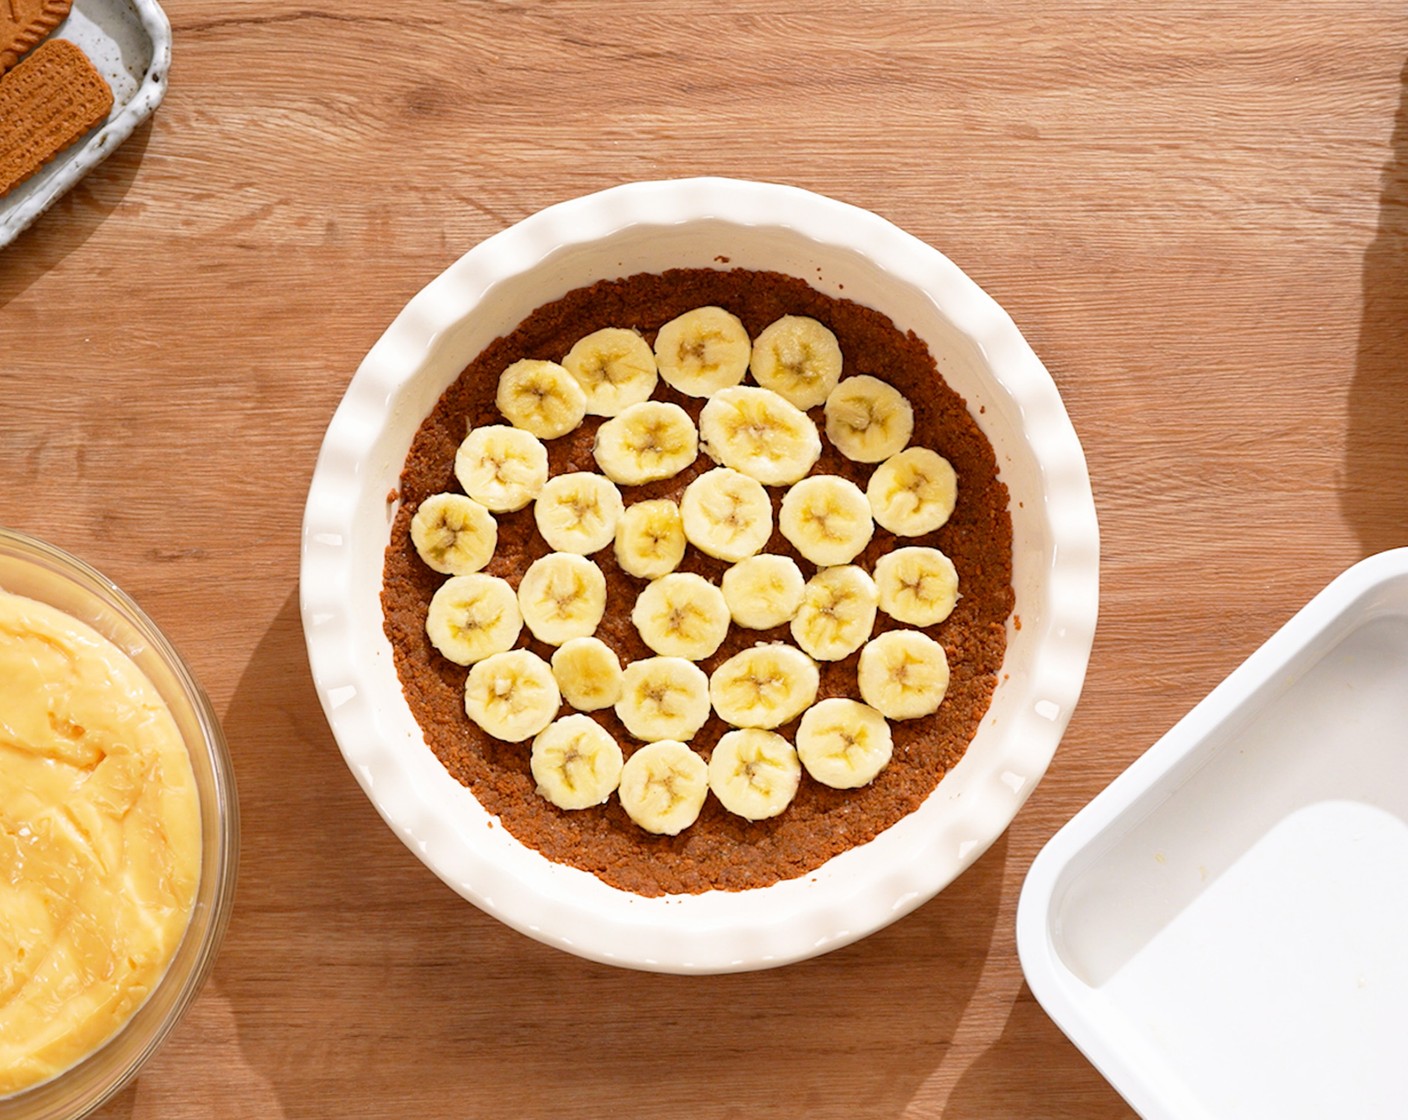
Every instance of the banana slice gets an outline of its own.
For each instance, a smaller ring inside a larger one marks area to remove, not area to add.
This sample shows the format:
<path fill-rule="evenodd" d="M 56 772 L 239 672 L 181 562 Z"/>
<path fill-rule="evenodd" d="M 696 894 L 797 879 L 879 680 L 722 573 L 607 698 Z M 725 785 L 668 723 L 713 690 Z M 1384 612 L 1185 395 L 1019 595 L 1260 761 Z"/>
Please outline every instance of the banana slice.
<path fill-rule="evenodd" d="M 521 742 L 538 734 L 552 722 L 561 705 L 560 694 L 549 665 L 530 650 L 517 649 L 495 654 L 475 663 L 466 678 L 464 707 L 467 715 L 490 736 L 506 742 Z"/>
<path fill-rule="evenodd" d="M 800 650 L 782 643 L 757 645 L 730 657 L 715 670 L 709 683 L 712 705 L 720 718 L 736 727 L 773 729 L 797 717 L 815 701 L 819 685 L 819 671 L 814 661 Z"/>
<path fill-rule="evenodd" d="M 712 656 L 726 637 L 731 615 L 720 589 L 698 574 L 674 572 L 653 581 L 638 595 L 631 617 L 645 643 L 658 654 L 696 661 Z"/>
<path fill-rule="evenodd" d="M 802 650 L 818 660 L 833 661 L 843 659 L 861 647 L 869 638 L 875 621 L 878 597 L 874 581 L 862 568 L 852 565 L 821 569 L 805 584 L 801 604 L 791 623 L 792 636 Z"/>
<path fill-rule="evenodd" d="M 682 742 L 667 739 L 652 743 L 635 751 L 626 762 L 622 771 L 618 796 L 624 810 L 638 826 L 655 834 L 676 835 L 696 821 L 708 792 L 708 767 L 702 758 Z"/>
<path fill-rule="evenodd" d="M 956 504 L 957 476 L 948 461 L 929 448 L 911 447 L 885 460 L 871 476 L 866 493 L 876 523 L 886 530 L 901 536 L 917 536 L 936 530 L 947 522 Z"/>
<path fill-rule="evenodd" d="M 636 503 L 626 508 L 617 526 L 615 542 L 615 555 L 619 566 L 630 575 L 648 579 L 655 579 L 672 572 L 684 557 L 687 542 L 679 506 L 669 499 L 655 499 Z"/>
<path fill-rule="evenodd" d="M 564 810 L 584 809 L 604 803 L 618 787 L 623 767 L 623 754 L 618 744 L 608 731 L 587 715 L 574 714 L 556 720 L 534 737 L 530 759 L 530 770 L 537 784 L 537 793 Z"/>
<path fill-rule="evenodd" d="M 839 382 L 843 364 L 842 351 L 833 332 L 818 320 L 804 316 L 784 316 L 766 327 L 754 342 L 751 355 L 751 371 L 758 384 L 774 391 L 803 411 L 823 404 Z"/>
<path fill-rule="evenodd" d="M 687 396 L 704 397 L 739 383 L 748 369 L 751 347 L 746 329 L 738 318 L 722 308 L 709 306 L 690 311 L 663 325 L 656 334 L 654 353 L 660 376 L 671 386 Z"/>
<path fill-rule="evenodd" d="M 779 514 L 779 526 L 783 534 L 804 558 L 822 567 L 849 563 L 870 543 L 874 527 L 869 504 L 864 494 L 854 483 L 834 475 L 813 475 L 794 484 L 783 497 Z"/>
<path fill-rule="evenodd" d="M 800 784 L 801 767 L 796 751 L 786 739 L 773 732 L 752 728 L 729 731 L 723 735 L 712 751 L 708 765 L 708 786 L 727 810 L 750 821 L 767 819 L 777 816 L 790 804 Z"/>
<path fill-rule="evenodd" d="M 653 400 L 631 405 L 601 425 L 595 437 L 594 456 L 603 473 L 614 482 L 625 485 L 636 485 L 672 477 L 692 464 L 698 456 L 698 433 L 688 413 L 675 404 Z"/>
<path fill-rule="evenodd" d="M 522 618 L 535 638 L 552 645 L 561 645 L 573 638 L 590 636 L 596 629 L 604 613 L 606 602 L 605 576 L 594 562 L 578 554 L 557 552 L 547 554 L 532 563 L 522 577 L 517 591 Z"/>
<path fill-rule="evenodd" d="M 761 554 L 740 561 L 725 571 L 721 580 L 721 589 L 733 620 L 737 625 L 752 629 L 770 629 L 791 622 L 802 602 L 804 579 L 795 561 L 785 555 Z"/>
<path fill-rule="evenodd" d="M 622 696 L 622 670 L 617 654 L 597 637 L 579 637 L 564 642 L 551 656 L 551 667 L 563 699 L 578 711 L 594 711 L 614 705 Z"/>
<path fill-rule="evenodd" d="M 588 335 L 578 341 L 563 359 L 562 364 L 581 386 L 586 398 L 586 414 L 600 416 L 616 416 L 627 407 L 650 398 L 658 381 L 656 362 L 650 346 L 637 331 L 620 328 L 604 328 Z"/>
<path fill-rule="evenodd" d="M 568 433 L 580 425 L 586 413 L 587 399 L 581 385 L 563 366 L 551 361 L 524 359 L 513 363 L 501 374 L 496 395 L 496 404 L 502 414 L 515 426 L 543 439 L 557 438 Z"/>
<path fill-rule="evenodd" d="M 731 468 L 721 467 L 708 471 L 694 479 L 685 489 L 680 506 L 684 533 L 688 540 L 707 555 L 727 561 L 739 561 L 758 552 L 772 535 L 772 503 L 764 487 L 756 480 Z M 866 505 L 866 518 L 869 522 L 869 511 Z"/>
<path fill-rule="evenodd" d="M 454 472 L 466 494 L 493 512 L 510 512 L 523 508 L 540 492 L 548 476 L 548 460 L 546 448 L 536 436 L 524 430 L 503 425 L 491 425 L 471 430 L 456 452 Z"/>
<path fill-rule="evenodd" d="M 539 531 L 550 547 L 558 551 L 588 555 L 604 548 L 613 541 L 618 522 L 624 510 L 621 494 L 613 482 L 593 472 L 572 472 L 551 477 L 544 485 L 535 502 L 534 515 Z"/>
<path fill-rule="evenodd" d="M 711 712 L 708 677 L 698 666 L 687 660 L 675 657 L 656 657 L 639 660 L 627 665 L 623 673 L 621 699 L 615 704 L 615 712 L 632 736 L 645 741 L 665 738 L 687 741 L 703 726 Z"/>
<path fill-rule="evenodd" d="M 441 654 L 456 664 L 467 665 L 512 648 L 519 637 L 523 622 L 517 598 L 509 584 L 503 579 L 479 573 L 452 576 L 436 591 L 429 604 L 425 626 L 430 641 Z"/>
<path fill-rule="evenodd" d="M 840 789 L 858 788 L 870 783 L 891 759 L 893 750 L 891 730 L 885 718 L 873 708 L 850 699 L 830 698 L 815 705 L 803 715 L 796 734 L 796 749 L 802 764 L 813 778 L 824 785 Z"/>
<path fill-rule="evenodd" d="M 933 548 L 913 546 L 895 550 L 880 558 L 875 567 L 874 577 L 877 587 L 879 607 L 898 621 L 921 627 L 934 625 L 948 618 L 955 606 L 958 596 L 958 574 L 951 560 L 942 552 Z"/>
<path fill-rule="evenodd" d="M 899 720 L 913 719 L 935 712 L 944 698 L 949 684 L 950 672 L 945 651 L 939 643 L 918 631 L 896 630 L 881 634 L 867 644 L 860 654 L 857 673 L 858 684 L 862 699 L 888 718 Z"/>
<path fill-rule="evenodd" d="M 829 441 L 850 460 L 866 463 L 878 463 L 902 451 L 908 444 L 913 432 L 914 420 L 913 409 L 908 399 L 891 385 L 869 375 L 859 375 L 842 380 L 825 400 L 825 430 Z"/>
<path fill-rule="evenodd" d="M 451 493 L 441 493 L 427 497 L 419 506 L 411 521 L 410 536 L 419 556 L 432 570 L 449 575 L 469 574 L 481 570 L 492 557 L 497 545 L 497 523 L 485 507 L 467 496 Z"/>
<path fill-rule="evenodd" d="M 804 477 L 820 456 L 821 442 L 814 422 L 803 412 L 770 390 L 748 386 L 738 386 L 715 393 L 701 410 L 699 431 L 707 453 L 716 461 L 750 476 L 767 485 L 789 485 Z"/>

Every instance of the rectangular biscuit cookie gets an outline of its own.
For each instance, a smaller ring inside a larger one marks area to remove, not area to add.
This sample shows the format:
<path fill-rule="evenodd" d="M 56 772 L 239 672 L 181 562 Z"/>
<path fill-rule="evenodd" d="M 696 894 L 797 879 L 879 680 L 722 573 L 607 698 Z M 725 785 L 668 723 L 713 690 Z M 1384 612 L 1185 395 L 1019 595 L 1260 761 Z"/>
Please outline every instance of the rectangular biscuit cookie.
<path fill-rule="evenodd" d="M 43 43 L 0 79 L 0 196 L 38 171 L 46 163 L 108 116 L 114 101 L 111 89 L 80 48 L 67 40 L 52 39 Z"/>
<path fill-rule="evenodd" d="M 0 75 L 14 66 L 21 58 L 49 35 L 68 15 L 72 0 L 0 0 Z"/>

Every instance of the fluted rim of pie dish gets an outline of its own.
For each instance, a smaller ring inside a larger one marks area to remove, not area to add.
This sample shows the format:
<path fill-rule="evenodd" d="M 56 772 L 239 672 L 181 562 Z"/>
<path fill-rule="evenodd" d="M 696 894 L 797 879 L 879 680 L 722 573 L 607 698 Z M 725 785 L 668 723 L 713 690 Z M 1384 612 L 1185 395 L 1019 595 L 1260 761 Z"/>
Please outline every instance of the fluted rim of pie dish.
<path fill-rule="evenodd" d="M 346 763 L 387 825 L 449 886 L 489 914 L 533 938 L 594 961 L 654 971 L 715 974 L 783 965 L 847 945 L 908 913 L 945 887 L 1000 836 L 1046 771 L 1079 696 L 1094 635 L 1098 597 L 1098 528 L 1084 455 L 1054 382 L 1006 313 L 942 253 L 871 212 L 788 185 L 702 178 L 628 184 L 548 207 L 474 246 L 412 299 L 362 361 L 330 423 L 310 484 L 303 527 L 300 599 L 310 665 L 321 704 Z M 412 435 L 443 389 L 488 341 L 581 282 L 673 267 L 766 267 L 775 260 L 823 291 L 875 306 L 905 329 L 942 334 L 968 380 L 969 407 L 992 443 L 1012 500 L 1017 607 L 994 701 L 965 756 L 919 808 L 876 837 L 801 877 L 746 891 L 643 897 L 610 886 L 586 872 L 550 861 L 510 836 L 444 768 L 425 743 L 401 691 L 381 616 L 382 558 L 395 505 L 391 499 Z M 676 249 L 692 258 L 661 264 Z"/>

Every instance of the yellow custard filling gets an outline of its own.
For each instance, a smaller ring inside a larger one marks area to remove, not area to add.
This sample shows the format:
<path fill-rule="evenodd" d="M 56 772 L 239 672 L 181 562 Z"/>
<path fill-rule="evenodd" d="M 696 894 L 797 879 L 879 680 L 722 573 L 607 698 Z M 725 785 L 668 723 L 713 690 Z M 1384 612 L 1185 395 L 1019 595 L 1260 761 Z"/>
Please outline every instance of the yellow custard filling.
<path fill-rule="evenodd" d="M 189 755 L 170 711 L 149 679 L 127 655 L 89 626 L 46 604 L 0 591 L 0 1095 L 16 1092 L 51 1078 L 95 1050 L 125 1024 L 153 990 L 180 943 L 191 914 L 200 871 L 200 813 Z"/>

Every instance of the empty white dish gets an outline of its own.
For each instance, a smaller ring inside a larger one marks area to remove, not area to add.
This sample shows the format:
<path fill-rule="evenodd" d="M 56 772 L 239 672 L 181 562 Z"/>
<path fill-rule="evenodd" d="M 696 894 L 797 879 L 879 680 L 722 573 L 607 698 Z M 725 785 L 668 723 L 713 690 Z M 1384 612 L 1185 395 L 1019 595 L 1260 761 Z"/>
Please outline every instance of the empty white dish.
<path fill-rule="evenodd" d="M 1364 560 L 1336 579 L 1052 839 L 1029 870 L 1017 914 L 1018 948 L 1029 985 L 1048 1013 L 1146 1120 L 1346 1116 L 1367 1120 L 1408 1116 L 1408 951 L 1408 548 Z"/>

